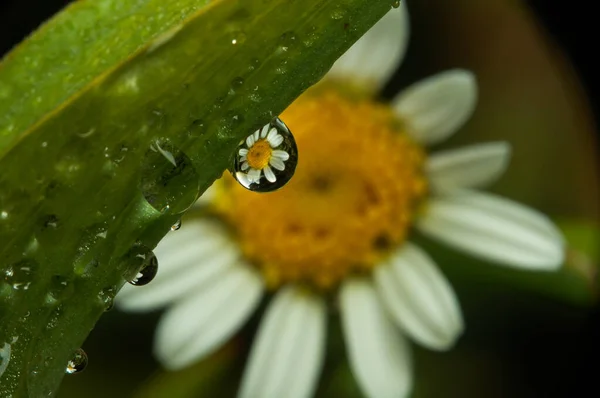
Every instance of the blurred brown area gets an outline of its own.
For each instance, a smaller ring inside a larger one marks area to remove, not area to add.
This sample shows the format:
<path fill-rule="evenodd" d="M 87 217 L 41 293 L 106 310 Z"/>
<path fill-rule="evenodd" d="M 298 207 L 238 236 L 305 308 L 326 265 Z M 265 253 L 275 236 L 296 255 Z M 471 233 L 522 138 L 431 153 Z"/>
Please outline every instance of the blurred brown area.
<path fill-rule="evenodd" d="M 384 97 L 389 98 L 411 82 L 448 68 L 468 68 L 476 72 L 480 87 L 480 101 L 473 119 L 443 147 L 495 140 L 509 140 L 513 146 L 513 161 L 507 173 L 492 190 L 538 208 L 557 218 L 598 226 L 600 213 L 598 132 L 594 118 L 599 116 L 589 104 L 597 104 L 598 89 L 593 83 L 594 36 L 590 28 L 594 14 L 585 2 L 553 4 L 544 1 L 492 0 L 408 0 L 412 26 L 411 41 L 405 63 L 385 90 Z M 457 348 L 447 353 L 436 353 L 415 347 L 416 377 L 415 397 L 543 397 L 581 396 L 595 382 L 594 365 L 600 354 L 600 309 L 592 303 L 578 303 L 512 286 L 510 282 L 516 271 L 499 283 L 496 268 L 432 247 L 440 258 L 454 264 L 444 269 L 456 288 L 464 311 L 467 329 Z M 90 365 L 83 374 L 66 378 L 59 397 L 170 397 L 233 396 L 259 316 L 255 316 L 231 345 L 199 365 L 178 374 L 163 374 L 151 356 L 152 333 L 159 314 L 129 315 L 113 310 L 103 318 L 84 346 L 90 357 Z M 66 0 L 4 0 L 0 5 L 0 51 L 7 50 L 44 19 L 66 4 Z M 319 396 L 360 397 L 345 362 L 343 343 L 333 317 L 327 361 Z M 525 282 L 529 283 L 537 277 L 531 274 Z"/>

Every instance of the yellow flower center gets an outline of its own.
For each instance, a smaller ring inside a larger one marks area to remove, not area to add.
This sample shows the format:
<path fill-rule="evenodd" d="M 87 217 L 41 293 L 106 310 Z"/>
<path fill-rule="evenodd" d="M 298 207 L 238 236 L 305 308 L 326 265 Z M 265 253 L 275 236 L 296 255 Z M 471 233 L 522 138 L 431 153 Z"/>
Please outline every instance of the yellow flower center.
<path fill-rule="evenodd" d="M 266 139 L 260 139 L 253 144 L 248 150 L 247 158 L 248 164 L 251 168 L 261 170 L 268 165 L 271 158 L 272 152 L 271 147 L 269 143 Z"/>
<path fill-rule="evenodd" d="M 287 282 L 305 282 L 325 289 L 335 286 L 348 274 L 370 271 L 389 250 L 403 241 L 411 224 L 416 207 L 427 189 L 422 170 L 424 153 L 404 132 L 389 107 L 363 98 L 349 99 L 330 89 L 321 89 L 304 95 L 293 103 L 281 116 L 295 136 L 299 153 L 299 162 L 294 176 L 287 185 L 277 192 L 258 194 L 245 189 L 231 179 L 223 179 L 217 210 L 227 219 L 240 242 L 244 255 L 262 271 L 268 286 L 275 288 Z M 268 159 L 268 142 L 253 151 L 260 141 L 248 153 L 249 165 L 256 168 Z"/>

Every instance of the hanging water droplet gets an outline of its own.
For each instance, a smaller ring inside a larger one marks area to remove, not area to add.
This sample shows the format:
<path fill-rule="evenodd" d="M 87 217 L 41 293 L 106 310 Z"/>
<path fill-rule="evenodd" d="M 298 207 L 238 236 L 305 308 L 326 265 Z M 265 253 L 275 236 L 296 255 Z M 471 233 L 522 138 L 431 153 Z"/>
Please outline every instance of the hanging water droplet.
<path fill-rule="evenodd" d="M 180 219 L 176 221 L 176 223 L 171 226 L 171 231 L 176 231 L 180 229 L 182 224 L 181 219 Z"/>
<path fill-rule="evenodd" d="M 129 283 L 135 286 L 142 286 L 147 284 L 151 282 L 155 277 L 158 271 L 158 261 L 154 254 L 152 253 L 145 258 L 143 267 L 139 270 L 135 278 L 129 281 Z"/>
<path fill-rule="evenodd" d="M 398 8 L 400 5 L 401 1 L 399 0 L 394 0 L 392 3 L 392 7 L 394 8 Z"/>
<path fill-rule="evenodd" d="M 292 134 L 288 128 L 279 118 L 275 118 L 269 123 L 255 131 L 243 140 L 238 147 L 234 158 L 233 173 L 234 178 L 243 186 L 251 191 L 262 192 L 271 192 L 284 186 L 293 176 L 298 160 L 298 153 L 296 143 Z"/>
<path fill-rule="evenodd" d="M 195 202 L 199 191 L 198 176 L 189 158 L 166 140 L 161 141 L 157 139 L 146 153 L 142 166 L 141 189 L 147 202 L 160 212 L 174 214 L 179 214 L 185 211 Z"/>
<path fill-rule="evenodd" d="M 82 348 L 77 349 L 72 358 L 68 361 L 65 373 L 70 374 L 74 374 L 82 372 L 86 367 L 88 363 L 88 359 L 87 355 Z"/>

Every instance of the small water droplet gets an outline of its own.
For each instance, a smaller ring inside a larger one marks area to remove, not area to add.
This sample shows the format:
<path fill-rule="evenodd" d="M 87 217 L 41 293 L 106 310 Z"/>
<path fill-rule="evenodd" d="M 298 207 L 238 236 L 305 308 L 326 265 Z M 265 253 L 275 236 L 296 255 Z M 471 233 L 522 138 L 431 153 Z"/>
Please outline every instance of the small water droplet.
<path fill-rule="evenodd" d="M 233 173 L 234 178 L 243 186 L 251 191 L 262 192 L 271 192 L 284 186 L 293 176 L 298 160 L 298 153 L 296 143 L 292 134 L 288 128 L 279 118 L 275 118 L 269 123 L 249 135 L 238 147 L 234 158 Z"/>
<path fill-rule="evenodd" d="M 190 159 L 182 152 L 172 145 L 166 140 L 156 141 L 146 153 L 142 166 L 141 189 L 147 202 L 160 212 L 174 214 L 180 214 L 189 208 L 195 201 L 199 192 L 199 179 Z"/>
<path fill-rule="evenodd" d="M 65 372 L 68 374 L 74 374 L 82 372 L 86 367 L 88 363 L 88 359 L 87 355 L 83 349 L 79 348 L 75 352 L 72 358 L 68 361 L 67 366 Z"/>
<path fill-rule="evenodd" d="M 5 282 L 9 284 L 14 290 L 27 290 L 33 281 L 35 273 L 37 269 L 37 263 L 34 261 L 29 259 L 25 259 L 10 266 L 5 270 L 4 277 Z"/>
<path fill-rule="evenodd" d="M 180 218 L 176 223 L 171 226 L 171 231 L 176 231 L 180 229 L 182 224 L 181 219 Z"/>
<path fill-rule="evenodd" d="M 400 6 L 401 2 L 400 0 L 394 0 L 392 3 L 392 7 L 394 8 L 398 8 Z"/>
<path fill-rule="evenodd" d="M 236 31 L 231 33 L 231 37 L 230 41 L 232 45 L 240 45 L 244 43 L 246 39 L 246 34 L 240 31 Z"/>
<path fill-rule="evenodd" d="M 330 15 L 331 19 L 335 20 L 339 20 L 343 19 L 346 13 L 344 9 L 339 7 L 333 10 Z"/>
<path fill-rule="evenodd" d="M 114 304 L 114 298 L 116 293 L 116 289 L 113 287 L 106 287 L 99 292 L 98 295 L 100 302 L 104 307 L 104 311 L 109 311 L 113 308 Z"/>
<path fill-rule="evenodd" d="M 72 295 L 74 291 L 74 287 L 67 277 L 60 275 L 53 275 L 51 279 L 49 288 L 49 292 L 53 299 L 57 301 L 61 301 L 66 299 Z"/>
<path fill-rule="evenodd" d="M 130 284 L 136 286 L 142 286 L 147 284 L 151 282 L 155 277 L 158 271 L 158 261 L 155 255 L 151 252 L 145 256 L 143 260 L 143 264 L 142 268 L 138 271 L 137 275 L 133 279 L 129 281 Z"/>

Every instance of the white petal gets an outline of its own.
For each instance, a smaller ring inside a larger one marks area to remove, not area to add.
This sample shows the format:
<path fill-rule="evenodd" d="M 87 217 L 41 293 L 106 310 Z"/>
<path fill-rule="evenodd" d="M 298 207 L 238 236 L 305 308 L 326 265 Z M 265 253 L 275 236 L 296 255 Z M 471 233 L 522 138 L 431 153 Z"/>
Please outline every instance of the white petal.
<path fill-rule="evenodd" d="M 273 157 L 271 157 L 270 161 L 269 159 L 269 164 L 276 169 L 282 171 L 286 168 L 285 167 L 284 161 L 279 158 Z"/>
<path fill-rule="evenodd" d="M 433 144 L 444 140 L 454 133 L 466 122 L 473 112 L 477 101 L 477 85 L 475 77 L 470 71 L 456 69 L 443 72 L 416 83 L 401 92 L 392 102 L 397 115 L 409 126 L 409 132 L 415 139 L 423 144 Z"/>
<path fill-rule="evenodd" d="M 194 292 L 168 310 L 160 320 L 156 331 L 154 351 L 157 358 L 167 369 L 179 369 L 185 367 L 210 354 L 225 342 L 241 327 L 256 308 L 262 295 L 263 289 L 262 280 L 255 270 L 246 265 L 238 265 L 231 268 L 212 283 L 201 290 Z"/>
<path fill-rule="evenodd" d="M 258 183 L 260 179 L 261 175 L 261 170 L 252 168 L 248 171 L 247 175 L 248 179 L 251 183 Z"/>
<path fill-rule="evenodd" d="M 282 143 L 284 139 L 283 136 L 275 132 L 272 136 L 270 132 L 269 135 L 267 138 L 268 141 L 271 147 L 274 148 L 278 147 Z M 275 129 L 271 130 L 274 131 L 275 131 Z"/>
<path fill-rule="evenodd" d="M 171 243 L 157 246 L 155 252 L 159 265 L 159 270 L 154 280 L 146 286 L 136 286 L 126 285 L 118 294 L 116 304 L 124 310 L 143 311 L 148 311 L 156 309 L 183 296 L 192 290 L 201 288 L 210 283 L 239 260 L 240 254 L 235 242 L 231 241 L 222 228 L 209 233 L 207 228 L 204 233 L 194 234 L 194 240 L 190 240 L 187 235 L 182 235 L 177 244 Z M 199 222 L 188 222 L 189 227 L 184 223 L 178 233 L 191 228 Z M 173 233 L 173 239 L 168 235 L 169 240 L 175 240 L 177 234 Z"/>
<path fill-rule="evenodd" d="M 327 77 L 358 80 L 363 82 L 377 91 L 386 83 L 400 65 L 408 45 L 409 31 L 409 17 L 404 1 L 398 9 L 392 9 L 346 52 L 342 57 L 338 59 L 329 72 Z"/>
<path fill-rule="evenodd" d="M 266 178 L 269 182 L 273 183 L 276 181 L 276 177 L 272 170 L 269 166 L 266 166 L 263 170 Z"/>
<path fill-rule="evenodd" d="M 402 248 L 397 251 L 388 262 L 377 267 L 375 271 L 375 280 L 376 286 L 382 300 L 398 325 L 403 329 L 416 341 L 429 348 L 437 350 L 445 350 L 452 346 L 463 330 L 463 320 L 457 299 L 449 283 L 430 257 L 415 245 L 405 243 Z"/>
<path fill-rule="evenodd" d="M 435 192 L 449 191 L 458 188 L 472 188 L 485 186 L 493 182 L 504 173 L 510 160 L 511 147 L 507 142 L 495 142 L 491 143 L 480 144 L 454 150 L 450 150 L 436 153 L 429 158 L 426 166 L 430 184 Z"/>
<path fill-rule="evenodd" d="M 249 148 L 253 146 L 256 140 L 253 133 L 246 138 L 246 146 Z"/>
<path fill-rule="evenodd" d="M 260 136 L 260 130 L 256 130 L 253 135 L 254 139 L 255 142 L 259 140 Z"/>
<path fill-rule="evenodd" d="M 269 132 L 270 124 L 264 125 L 261 131 L 261 138 L 265 138 L 266 137 L 268 132 Z"/>
<path fill-rule="evenodd" d="M 283 150 L 273 150 L 271 154 L 271 156 L 282 160 L 286 162 L 289 158 L 289 153 Z"/>
<path fill-rule="evenodd" d="M 277 294 L 267 310 L 257 333 L 242 381 L 239 398 L 299 398 L 312 396 L 322 367 L 323 360 L 326 326 L 326 309 L 323 300 L 314 294 L 295 287 L 289 287 Z"/>
<path fill-rule="evenodd" d="M 513 267 L 540 270 L 556 270 L 564 261 L 564 242 L 561 234 L 550 220 L 545 215 L 518 203 L 494 195 L 464 191 L 455 193 L 447 197 L 431 200 L 426 213 L 417 225 L 422 232 L 475 256 L 505 264 Z"/>
<path fill-rule="evenodd" d="M 410 347 L 401 334 L 396 330 L 382 307 L 370 282 L 363 279 L 352 279 L 343 283 L 340 293 L 342 323 L 350 364 L 354 375 L 365 395 L 370 398 L 404 397 L 410 392 L 412 385 L 412 369 Z"/>
<path fill-rule="evenodd" d="M 239 156 L 246 156 L 248 153 L 248 149 L 244 148 L 240 148 L 238 152 Z"/>
<path fill-rule="evenodd" d="M 241 170 L 244 171 L 248 170 L 249 166 L 249 163 L 247 161 L 243 161 L 245 162 L 242 162 L 241 166 Z"/>

